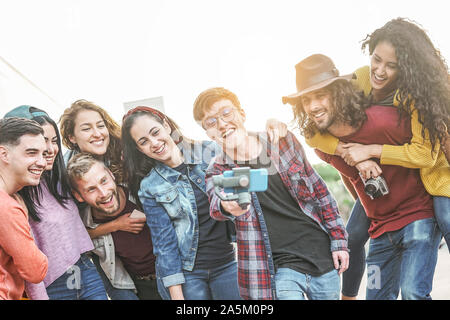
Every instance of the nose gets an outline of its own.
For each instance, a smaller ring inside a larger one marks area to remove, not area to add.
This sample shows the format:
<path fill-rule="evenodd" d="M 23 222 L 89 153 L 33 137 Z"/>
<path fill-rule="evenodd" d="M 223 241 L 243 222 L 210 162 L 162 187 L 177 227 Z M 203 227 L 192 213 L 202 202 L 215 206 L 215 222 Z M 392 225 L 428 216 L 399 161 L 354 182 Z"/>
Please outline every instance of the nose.
<path fill-rule="evenodd" d="M 101 186 L 98 187 L 98 189 L 100 194 L 100 198 L 101 196 L 102 198 L 108 195 L 108 191 L 105 187 Z"/>
<path fill-rule="evenodd" d="M 47 155 L 53 155 L 54 151 L 53 146 L 51 141 L 47 141 L 46 147 Z"/>
<path fill-rule="evenodd" d="M 98 128 L 94 127 L 93 130 L 93 136 L 96 137 L 101 137 L 101 132 Z"/>

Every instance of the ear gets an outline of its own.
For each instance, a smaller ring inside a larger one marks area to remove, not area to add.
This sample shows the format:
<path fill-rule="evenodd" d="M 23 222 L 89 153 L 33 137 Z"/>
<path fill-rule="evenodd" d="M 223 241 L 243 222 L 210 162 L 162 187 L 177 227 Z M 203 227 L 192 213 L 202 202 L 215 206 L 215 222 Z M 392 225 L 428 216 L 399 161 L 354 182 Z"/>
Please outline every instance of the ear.
<path fill-rule="evenodd" d="M 242 118 L 242 119 L 244 123 L 246 119 L 246 115 L 245 112 L 241 107 L 238 111 Z"/>
<path fill-rule="evenodd" d="M 163 123 L 164 124 L 162 124 L 164 128 L 168 131 L 169 135 L 172 133 L 171 127 L 170 126 L 166 120 L 164 118 Z"/>
<path fill-rule="evenodd" d="M 68 137 L 70 142 L 75 145 L 77 144 L 76 141 L 75 137 L 73 135 L 69 135 L 69 137 Z"/>
<path fill-rule="evenodd" d="M 80 202 L 84 202 L 84 200 L 81 196 L 76 189 L 72 189 L 72 193 L 76 200 Z"/>
<path fill-rule="evenodd" d="M 9 152 L 9 151 L 7 147 L 3 145 L 0 145 L 0 158 L 3 162 L 8 163 L 9 161 L 9 156 L 8 158 Z"/>

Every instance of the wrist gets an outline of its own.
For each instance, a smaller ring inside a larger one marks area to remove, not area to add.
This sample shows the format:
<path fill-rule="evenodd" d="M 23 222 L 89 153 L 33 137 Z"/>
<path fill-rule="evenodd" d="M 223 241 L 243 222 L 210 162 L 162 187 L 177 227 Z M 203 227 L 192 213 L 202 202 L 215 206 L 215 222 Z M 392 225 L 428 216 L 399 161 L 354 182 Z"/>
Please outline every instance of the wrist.
<path fill-rule="evenodd" d="M 376 158 L 380 159 L 381 157 L 383 146 L 384 145 L 380 145 L 376 144 L 377 145 L 371 145 L 370 152 L 371 158 Z"/>

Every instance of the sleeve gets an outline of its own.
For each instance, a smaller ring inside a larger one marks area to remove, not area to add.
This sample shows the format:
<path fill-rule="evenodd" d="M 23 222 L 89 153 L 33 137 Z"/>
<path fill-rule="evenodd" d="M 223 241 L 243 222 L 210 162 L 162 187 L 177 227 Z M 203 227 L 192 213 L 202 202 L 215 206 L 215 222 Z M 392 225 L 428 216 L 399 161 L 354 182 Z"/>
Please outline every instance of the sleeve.
<path fill-rule="evenodd" d="M 7 254 L 12 257 L 15 266 L 20 276 L 26 281 L 33 283 L 39 283 L 45 278 L 48 267 L 48 259 L 37 247 L 31 234 L 31 230 L 25 213 L 17 205 L 13 207 L 1 210 L 0 217 L 0 245 Z"/>
<path fill-rule="evenodd" d="M 313 197 L 318 201 L 317 212 L 321 220 L 331 239 L 331 251 L 338 251 L 343 250 L 348 251 L 348 237 L 343 220 L 340 215 L 336 201 L 329 191 L 324 181 L 313 168 L 307 159 L 303 148 L 300 143 L 293 134 L 289 134 L 294 145 L 295 152 L 303 162 L 305 174 L 308 177 L 308 181 L 311 185 Z"/>
<path fill-rule="evenodd" d="M 221 210 L 221 202 L 220 198 L 216 194 L 214 189 L 213 176 L 222 174 L 226 169 L 222 166 L 218 164 L 213 160 L 206 171 L 205 181 L 206 183 L 206 191 L 210 204 L 210 216 L 214 219 L 220 221 L 233 220 L 237 218 L 230 214 L 226 213 Z"/>
<path fill-rule="evenodd" d="M 157 258 L 157 267 L 159 276 L 161 276 L 164 286 L 168 287 L 184 283 L 185 280 L 182 268 L 182 263 L 178 246 L 178 239 L 171 220 L 163 206 L 157 203 L 155 199 L 147 197 L 141 197 L 140 199 L 143 205 L 143 208 L 147 218 L 147 223 L 150 229 L 152 241 L 154 249 L 154 254 Z"/>
<path fill-rule="evenodd" d="M 433 154 L 431 153 L 432 145 L 429 139 L 429 135 L 428 130 L 425 129 L 425 139 L 423 138 L 422 133 L 423 126 L 419 122 L 417 109 L 413 109 L 411 117 L 411 125 L 412 137 L 410 142 L 406 144 L 398 146 L 392 145 L 383 145 L 380 160 L 380 164 L 391 165 L 396 165 L 408 168 L 430 168 L 434 166 L 436 162 L 440 148 L 440 144 L 438 140 L 434 148 Z"/>
<path fill-rule="evenodd" d="M 318 132 L 314 135 L 314 136 L 308 139 L 305 138 L 306 143 L 312 148 L 321 150 L 323 152 L 329 154 L 334 155 L 339 142 L 338 138 L 337 138 L 332 135 L 328 133 L 322 134 Z"/>
<path fill-rule="evenodd" d="M 25 290 L 27 294 L 28 297 L 32 300 L 49 300 L 46 289 L 45 284 L 42 282 L 35 284 L 34 284 L 27 281 L 25 283 Z"/>

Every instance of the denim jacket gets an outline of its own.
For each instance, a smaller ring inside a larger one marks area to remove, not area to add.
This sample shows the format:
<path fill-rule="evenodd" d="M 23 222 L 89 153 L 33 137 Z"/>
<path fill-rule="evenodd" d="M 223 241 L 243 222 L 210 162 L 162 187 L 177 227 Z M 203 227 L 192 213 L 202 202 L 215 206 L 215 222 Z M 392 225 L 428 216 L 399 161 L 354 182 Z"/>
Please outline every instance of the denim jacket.
<path fill-rule="evenodd" d="M 138 195 L 147 218 L 147 222 L 151 230 L 154 253 L 156 257 L 156 276 L 161 279 L 165 287 L 181 284 L 185 282 L 183 270 L 191 271 L 193 270 L 198 248 L 199 234 L 198 216 L 195 196 L 190 181 L 206 192 L 205 173 L 210 161 L 219 149 L 216 143 L 209 141 L 191 143 L 183 143 L 179 145 L 188 166 L 188 177 L 158 161 L 154 167 L 141 182 Z"/>

